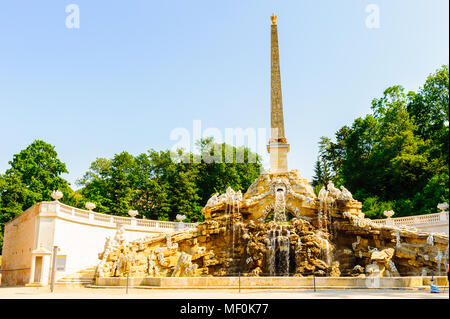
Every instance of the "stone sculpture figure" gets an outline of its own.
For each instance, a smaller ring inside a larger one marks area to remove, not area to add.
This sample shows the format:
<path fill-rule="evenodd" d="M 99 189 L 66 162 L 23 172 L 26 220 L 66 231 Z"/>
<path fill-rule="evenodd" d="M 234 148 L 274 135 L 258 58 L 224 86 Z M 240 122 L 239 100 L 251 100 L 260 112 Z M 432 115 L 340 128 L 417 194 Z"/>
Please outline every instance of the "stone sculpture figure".
<path fill-rule="evenodd" d="M 190 265 L 188 265 L 185 269 L 185 275 L 187 276 L 191 276 L 195 275 L 195 273 L 198 267 L 198 265 L 194 263 L 190 263 Z"/>
<path fill-rule="evenodd" d="M 340 195 L 339 199 L 344 200 L 353 200 L 353 197 L 351 193 L 343 186 L 340 187 L 341 191 L 341 197 Z"/>
<path fill-rule="evenodd" d="M 395 252 L 394 248 L 387 248 L 380 251 L 376 248 L 370 249 L 369 246 L 369 251 L 371 254 L 370 260 L 373 262 L 365 268 L 367 273 L 369 277 L 375 277 L 387 275 L 390 276 L 394 276 L 398 275 L 398 272 L 392 260 L 391 260 Z"/>
<path fill-rule="evenodd" d="M 171 238 L 172 239 L 170 234 L 166 234 L 166 244 L 168 249 L 169 247 L 169 250 L 172 246 L 172 242 Z"/>
<path fill-rule="evenodd" d="M 121 243 L 125 242 L 125 238 L 124 233 L 125 235 L 125 229 L 124 225 L 119 225 L 115 235 L 114 240 L 117 244 L 123 244 Z"/>
<path fill-rule="evenodd" d="M 326 187 L 322 187 L 320 191 L 319 190 L 318 198 L 321 200 L 326 200 L 326 199 L 328 195 L 328 191 L 324 188 Z"/>
<path fill-rule="evenodd" d="M 163 254 L 163 252 L 159 252 L 157 255 L 157 258 L 161 266 L 164 266 L 165 262 L 164 252 Z"/>
<path fill-rule="evenodd" d="M 235 193 L 235 200 L 237 201 L 241 201 L 243 197 L 243 195 L 240 189 L 239 191 Z"/>
<path fill-rule="evenodd" d="M 434 244 L 434 239 L 433 234 L 430 234 L 427 238 L 427 243 L 431 246 L 435 245 Z"/>
<path fill-rule="evenodd" d="M 388 264 L 386 268 L 390 271 L 390 275 L 394 277 L 399 277 L 400 275 L 396 267 L 394 262 L 391 260 L 393 259 L 389 260 Z"/>
<path fill-rule="evenodd" d="M 206 206 L 213 206 L 217 204 L 219 202 L 218 199 L 219 194 L 217 193 L 215 193 L 207 202 Z"/>
<path fill-rule="evenodd" d="M 242 199 L 242 193 L 240 190 L 236 192 L 230 187 L 229 186 L 226 190 L 225 197 L 224 199 L 229 203 L 231 203 L 235 201 L 241 201 Z"/>
<path fill-rule="evenodd" d="M 191 265 L 192 255 L 190 255 L 184 252 L 181 252 L 174 270 L 172 274 L 172 277 L 174 277 L 182 272 L 185 268 L 190 266 Z"/>
<path fill-rule="evenodd" d="M 101 259 L 100 263 L 98 265 L 96 270 L 97 272 L 97 276 L 100 277 L 104 277 L 104 269 L 103 269 L 106 262 L 107 257 L 111 251 L 112 249 L 113 244 L 113 240 L 108 236 L 105 241 L 104 250 L 102 253 L 99 253 L 99 259 Z"/>
<path fill-rule="evenodd" d="M 155 257 L 154 253 L 151 253 L 148 257 L 148 273 L 149 275 L 158 276 L 159 273 L 158 268 L 154 260 L 155 258 Z"/>
<path fill-rule="evenodd" d="M 366 275 L 369 277 L 378 277 L 382 276 L 382 271 L 381 271 L 379 266 L 377 263 L 373 262 L 372 264 L 367 265 L 366 269 Z"/>
<path fill-rule="evenodd" d="M 114 276 L 120 276 L 122 273 L 123 268 L 124 264 L 124 255 L 121 253 L 119 256 L 119 257 L 115 263 L 113 269 Z"/>
<path fill-rule="evenodd" d="M 327 189 L 330 194 L 335 198 L 339 198 L 341 194 L 341 191 L 334 186 L 333 182 L 329 181 L 328 186 L 327 184 Z"/>
<path fill-rule="evenodd" d="M 168 234 L 167 232 L 166 237 L 166 244 L 168 249 L 174 249 L 178 247 L 178 244 L 176 243 L 172 243 L 172 238 L 171 234 Z"/>

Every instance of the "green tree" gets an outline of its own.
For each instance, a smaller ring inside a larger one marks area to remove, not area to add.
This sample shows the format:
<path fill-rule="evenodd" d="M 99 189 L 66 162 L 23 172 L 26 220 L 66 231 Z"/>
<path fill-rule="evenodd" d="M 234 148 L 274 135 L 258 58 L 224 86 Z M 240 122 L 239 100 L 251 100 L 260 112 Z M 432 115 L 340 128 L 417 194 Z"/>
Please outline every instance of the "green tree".
<path fill-rule="evenodd" d="M 74 197 L 73 192 L 70 188 L 68 182 L 59 175 L 68 172 L 65 164 L 58 159 L 55 147 L 40 140 L 36 140 L 26 148 L 19 153 L 13 156 L 13 160 L 9 162 L 10 166 L 3 175 L 0 175 L 0 232 L 3 236 L 4 224 L 17 216 L 25 210 L 38 202 L 51 200 L 51 192 L 58 189 L 63 192 L 64 196 L 61 201 L 70 204 Z"/>
<path fill-rule="evenodd" d="M 131 204 L 139 178 L 136 160 L 132 155 L 126 152 L 123 152 L 114 156 L 111 160 L 103 158 L 98 158 L 91 164 L 90 169 L 77 183 L 84 186 L 81 192 L 85 199 L 96 203 L 97 207 L 97 211 L 122 216 L 128 216 L 128 211 L 132 208 Z"/>
<path fill-rule="evenodd" d="M 449 161 L 449 72 L 448 65 L 444 65 L 433 74 L 429 75 L 424 85 L 417 94 L 411 92 L 411 101 L 407 108 L 416 126 L 415 133 L 425 141 L 425 146 L 423 150 L 429 160 L 430 170 L 435 172 L 444 170 Z"/>
<path fill-rule="evenodd" d="M 378 197 L 374 196 L 370 197 L 368 197 L 364 200 L 362 210 L 368 218 L 376 219 L 379 218 L 386 218 L 383 214 L 384 211 L 392 210 L 393 208 L 393 203 L 389 201 L 380 201 Z"/>
<path fill-rule="evenodd" d="M 421 151 L 424 146 L 423 140 L 418 136 L 414 134 L 416 128 L 407 111 L 408 99 L 401 86 L 395 86 L 387 89 L 382 98 L 376 99 L 371 103 L 375 118 L 379 124 L 376 136 L 377 141 L 374 145 L 373 150 L 373 154 L 369 160 L 373 160 L 372 161 L 379 184 L 383 185 L 383 189 L 376 194 L 385 200 L 392 200 L 396 198 L 410 198 L 424 187 L 431 174 L 427 166 L 427 158 Z"/>
<path fill-rule="evenodd" d="M 344 126 L 335 133 L 336 143 L 323 136 L 319 143 L 319 164 L 316 162 L 316 175 L 314 180 L 316 184 L 326 162 L 332 169 L 332 181 L 343 184 L 353 193 L 355 198 L 363 202 L 363 209 L 369 217 L 382 218 L 384 210 L 393 209 L 397 216 L 403 216 L 436 212 L 436 206 L 438 202 L 448 201 L 448 165 L 449 137 L 448 118 L 449 110 L 448 101 L 449 97 L 448 92 L 449 77 L 448 66 L 444 66 L 428 77 L 423 88 L 416 92 L 405 93 L 403 87 L 397 85 L 388 88 L 384 91 L 383 96 L 372 101 L 372 114 L 356 119 L 350 127 Z"/>
<path fill-rule="evenodd" d="M 220 144 L 215 143 L 212 138 L 208 138 L 199 141 L 196 145 L 200 145 L 201 156 L 201 160 L 195 164 L 198 170 L 196 182 L 199 189 L 200 206 L 204 206 L 209 198 L 215 193 L 224 193 L 229 186 L 236 191 L 241 189 L 244 193 L 260 174 L 261 166 L 261 160 L 258 154 L 251 152 L 247 147 L 235 147 L 224 143 Z M 212 162 L 209 159 L 214 157 L 216 160 Z"/>
<path fill-rule="evenodd" d="M 187 221 L 196 221 L 201 218 L 197 185 L 195 182 L 197 171 L 195 166 L 191 164 L 182 162 L 183 153 L 179 152 L 174 161 L 170 151 L 158 151 L 151 150 L 149 153 L 151 178 L 153 179 L 151 186 L 159 192 L 149 196 L 153 203 L 154 207 L 152 208 L 153 214 L 158 214 L 158 219 L 169 220 L 175 220 L 176 214 L 183 214 L 187 217 Z"/>
<path fill-rule="evenodd" d="M 137 156 L 133 156 L 125 152 L 114 156 L 112 160 L 100 158 L 93 162 L 88 172 L 77 183 L 83 187 L 81 193 L 85 199 L 95 202 L 98 206 L 97 211 L 120 215 L 126 215 L 129 209 L 137 209 L 141 215 L 151 219 L 168 220 L 175 220 L 177 213 L 187 216 L 186 221 L 191 222 L 204 220 L 200 210 L 212 194 L 216 192 L 224 192 L 229 185 L 236 190 L 240 189 L 245 191 L 258 176 L 260 167 L 259 157 L 245 148 L 237 148 L 224 144 L 215 144 L 212 138 L 202 139 L 197 144 L 202 154 L 193 154 L 184 152 L 180 149 L 176 152 L 151 150 Z M 214 150 L 218 150 L 219 156 L 213 161 Z M 255 159 L 256 163 L 252 163 L 251 158 Z"/>

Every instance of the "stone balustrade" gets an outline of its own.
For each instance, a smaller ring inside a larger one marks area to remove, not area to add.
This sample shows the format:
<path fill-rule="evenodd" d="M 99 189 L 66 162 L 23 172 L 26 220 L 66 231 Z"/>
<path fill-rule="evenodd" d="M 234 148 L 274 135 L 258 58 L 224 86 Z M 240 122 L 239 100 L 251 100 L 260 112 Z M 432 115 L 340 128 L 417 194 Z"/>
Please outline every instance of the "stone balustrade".
<path fill-rule="evenodd" d="M 47 285 L 50 279 L 51 257 L 53 249 L 57 247 L 57 267 L 55 276 L 56 280 L 73 273 L 96 266 L 99 261 L 99 254 L 103 251 L 107 238 L 113 238 L 118 231 L 118 226 L 124 226 L 124 240 L 130 241 L 157 236 L 163 233 L 169 233 L 183 229 L 197 227 L 196 223 L 187 223 L 153 220 L 110 215 L 72 207 L 55 200 L 37 203 L 12 220 L 5 224 L 5 231 L 2 268 L 15 271 L 3 271 L 2 284 L 11 285 Z"/>
<path fill-rule="evenodd" d="M 139 219 L 128 217 L 117 216 L 90 211 L 77 208 L 55 201 L 53 202 L 41 202 L 41 212 L 56 212 L 57 215 L 62 218 L 77 222 L 81 222 L 94 225 L 100 225 L 104 226 L 115 227 L 118 225 L 125 225 L 127 229 L 137 228 L 154 232 L 158 232 L 159 231 L 164 232 L 178 229 L 180 226 L 180 222 L 163 221 L 146 219 Z M 197 223 L 183 223 L 184 227 L 188 228 L 192 227 L 196 227 Z"/>
<path fill-rule="evenodd" d="M 449 211 L 444 211 L 444 212 L 432 214 L 402 217 L 382 219 L 372 220 L 372 222 L 378 224 L 383 225 L 402 226 L 406 226 L 415 227 L 422 230 L 433 232 L 442 232 L 449 233 L 448 229 L 449 223 Z"/>

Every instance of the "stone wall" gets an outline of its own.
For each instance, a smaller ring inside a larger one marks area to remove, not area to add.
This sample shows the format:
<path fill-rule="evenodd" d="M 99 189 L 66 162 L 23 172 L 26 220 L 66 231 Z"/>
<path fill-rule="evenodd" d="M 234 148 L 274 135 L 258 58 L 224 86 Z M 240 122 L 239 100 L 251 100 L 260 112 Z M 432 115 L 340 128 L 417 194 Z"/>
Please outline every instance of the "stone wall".
<path fill-rule="evenodd" d="M 35 217 L 39 210 L 39 204 L 31 207 L 14 219 L 5 224 L 3 251 L 2 254 L 2 270 L 1 284 L 10 286 L 17 285 L 26 285 L 29 281 L 32 256 L 32 251 L 34 248 L 35 226 Z"/>
<path fill-rule="evenodd" d="M 24 285 L 29 283 L 35 276 L 30 274 L 34 250 L 41 248 L 51 251 L 54 245 L 59 247 L 58 256 L 65 259 L 65 270 L 56 270 L 56 279 L 60 278 L 83 269 L 95 266 L 98 262 L 98 254 L 103 251 L 106 238 L 115 234 L 119 225 L 124 225 L 126 232 L 124 236 L 129 241 L 146 236 L 150 236 L 174 231 L 180 224 L 170 222 L 128 218 L 97 213 L 79 209 L 55 202 L 42 202 L 31 207 L 5 225 L 3 252 L 2 269 L 19 269 L 21 270 L 2 271 L 2 285 Z M 186 223 L 186 227 L 193 226 Z M 49 269 L 45 273 L 50 274 Z"/>

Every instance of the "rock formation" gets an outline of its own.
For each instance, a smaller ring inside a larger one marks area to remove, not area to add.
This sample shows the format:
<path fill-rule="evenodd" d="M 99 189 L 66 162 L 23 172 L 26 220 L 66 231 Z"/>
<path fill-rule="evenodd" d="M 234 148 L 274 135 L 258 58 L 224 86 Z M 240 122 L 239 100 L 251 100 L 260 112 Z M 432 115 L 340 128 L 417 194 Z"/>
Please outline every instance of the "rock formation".
<path fill-rule="evenodd" d="M 448 236 L 443 234 L 430 234 L 406 227 L 399 228 L 392 226 L 375 224 L 361 212 L 361 203 L 353 199 L 351 193 L 342 186 L 339 190 L 331 182 L 316 196 L 307 181 L 294 169 L 286 173 L 262 173 L 244 195 L 229 188 L 224 195 L 214 194 L 202 211 L 206 219 L 195 228 L 184 229 L 169 234 L 143 238 L 132 242 L 124 242 L 119 232 L 115 239 L 108 239 L 103 253 L 99 254 L 100 262 L 97 269 L 97 277 L 124 277 L 129 272 L 133 277 L 160 276 L 232 276 L 240 274 L 244 276 L 357 276 L 417 276 L 443 273 L 448 259 Z"/>

